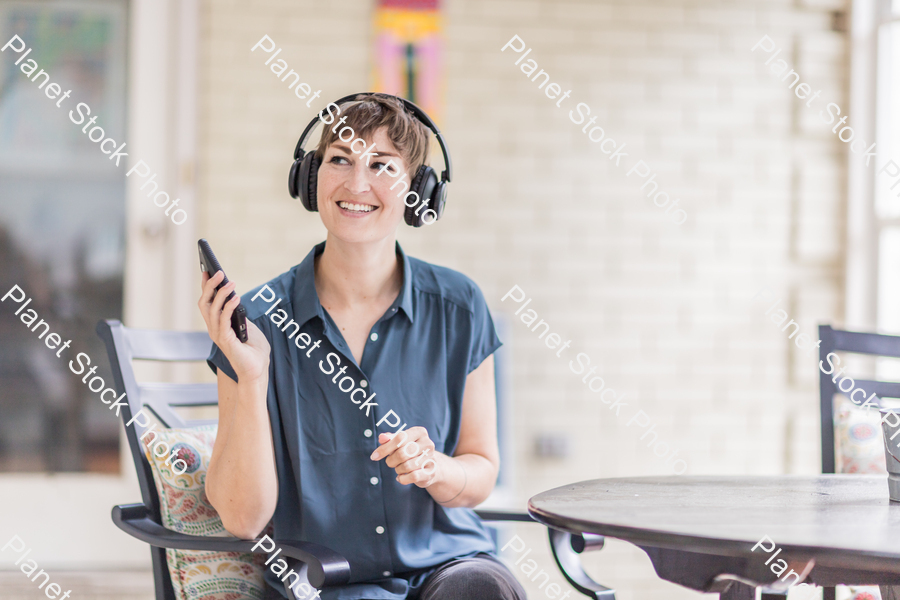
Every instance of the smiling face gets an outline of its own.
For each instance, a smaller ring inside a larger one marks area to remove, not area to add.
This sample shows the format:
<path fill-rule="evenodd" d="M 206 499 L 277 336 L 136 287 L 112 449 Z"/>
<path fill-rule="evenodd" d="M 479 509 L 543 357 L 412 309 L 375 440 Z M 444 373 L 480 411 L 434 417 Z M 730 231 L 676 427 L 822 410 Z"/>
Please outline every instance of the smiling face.
<path fill-rule="evenodd" d="M 388 136 L 387 127 L 381 127 L 365 138 L 369 146 L 374 143 L 375 147 L 372 151 L 375 157 L 362 157 L 364 150 L 357 144 L 354 148 L 358 153 L 352 151 L 349 143 L 336 140 L 325 149 L 318 173 L 317 186 L 317 206 L 323 223 L 332 236 L 349 243 L 372 242 L 395 236 L 397 227 L 403 219 L 405 208 L 401 183 L 391 191 L 391 186 L 406 175 L 404 181 L 408 184 L 410 180 L 404 160 Z M 378 172 L 391 160 L 392 164 L 379 176 Z"/>

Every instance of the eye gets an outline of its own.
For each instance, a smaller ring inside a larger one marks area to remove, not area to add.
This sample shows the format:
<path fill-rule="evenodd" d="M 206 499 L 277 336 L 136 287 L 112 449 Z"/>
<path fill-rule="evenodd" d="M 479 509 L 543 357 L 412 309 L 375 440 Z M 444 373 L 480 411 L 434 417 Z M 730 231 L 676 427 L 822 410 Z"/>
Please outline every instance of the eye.
<path fill-rule="evenodd" d="M 371 166 L 372 168 L 376 168 L 381 169 L 386 164 L 382 162 L 374 162 Z M 397 172 L 394 166 L 391 162 L 387 168 L 387 172 L 392 173 Z"/>
<path fill-rule="evenodd" d="M 342 165 L 343 164 L 349 164 L 349 161 L 344 157 L 338 155 L 334 155 L 329 161 L 329 163 Z"/>

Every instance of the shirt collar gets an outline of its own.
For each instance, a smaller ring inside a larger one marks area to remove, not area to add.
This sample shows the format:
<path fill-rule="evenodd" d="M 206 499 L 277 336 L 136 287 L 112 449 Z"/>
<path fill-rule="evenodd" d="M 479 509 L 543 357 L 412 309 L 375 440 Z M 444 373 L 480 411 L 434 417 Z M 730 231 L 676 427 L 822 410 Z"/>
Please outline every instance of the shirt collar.
<path fill-rule="evenodd" d="M 301 263 L 297 266 L 294 279 L 292 299 L 294 318 L 301 326 L 314 317 L 318 316 L 324 320 L 324 315 L 315 287 L 315 257 L 324 252 L 325 241 L 313 247 Z"/>
<path fill-rule="evenodd" d="M 403 275 L 403 281 L 401 291 L 393 306 L 398 307 L 403 311 L 411 323 L 414 323 L 413 302 L 413 295 L 412 291 L 413 287 L 411 266 L 408 258 L 403 251 L 398 241 L 396 244 L 396 251 L 402 263 Z"/>
<path fill-rule="evenodd" d="M 314 317 L 319 316 L 325 323 L 325 316 L 315 288 L 315 258 L 323 252 L 325 247 L 324 241 L 314 247 L 297 267 L 295 275 L 292 300 L 294 317 L 295 321 L 302 325 Z M 392 305 L 392 309 L 396 308 L 402 311 L 412 324 L 414 320 L 413 314 L 412 273 L 409 259 L 403 251 L 398 241 L 395 249 L 402 263 L 403 275 L 403 281 L 400 293 Z"/>

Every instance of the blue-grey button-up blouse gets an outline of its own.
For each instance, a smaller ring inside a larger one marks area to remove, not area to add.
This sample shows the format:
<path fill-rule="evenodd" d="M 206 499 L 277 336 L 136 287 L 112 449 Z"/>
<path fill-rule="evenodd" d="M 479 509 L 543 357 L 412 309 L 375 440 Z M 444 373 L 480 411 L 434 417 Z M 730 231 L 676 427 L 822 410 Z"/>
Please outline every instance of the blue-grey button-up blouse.
<path fill-rule="evenodd" d="M 360 365 L 355 361 L 338 327 L 319 302 L 314 283 L 314 258 L 324 250 L 325 242 L 316 246 L 299 265 L 241 297 L 249 318 L 266 336 L 271 347 L 267 404 L 273 434 L 279 493 L 273 524 L 276 538 L 305 540 L 331 548 L 349 559 L 352 585 L 322 592 L 325 600 L 402 599 L 439 565 L 452 559 L 484 552 L 495 554 L 497 549 L 477 516 L 470 509 L 441 507 L 422 487 L 398 484 L 394 470 L 368 457 L 378 446 L 378 434 L 412 426 L 425 427 L 438 452 L 452 455 L 458 441 L 466 376 L 501 345 L 483 295 L 475 283 L 458 272 L 408 257 L 396 246 L 403 270 L 403 288 L 393 304 L 370 331 Z M 214 345 L 207 363 L 237 381 L 236 374 L 220 349 Z M 266 578 L 283 595 L 283 586 L 269 569 Z"/>

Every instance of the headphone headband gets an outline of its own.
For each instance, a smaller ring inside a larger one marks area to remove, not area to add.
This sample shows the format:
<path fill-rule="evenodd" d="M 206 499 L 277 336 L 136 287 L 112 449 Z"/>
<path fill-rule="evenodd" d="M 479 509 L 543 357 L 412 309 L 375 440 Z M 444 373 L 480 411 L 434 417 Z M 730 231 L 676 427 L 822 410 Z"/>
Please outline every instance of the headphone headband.
<path fill-rule="evenodd" d="M 416 118 L 433 132 L 439 144 L 446 169 L 441 173 L 441 182 L 450 182 L 452 166 L 450 157 L 443 136 L 434 122 L 420 107 L 406 99 L 395 96 L 390 96 L 401 101 L 406 109 L 413 114 Z M 310 136 L 317 122 L 322 120 L 318 115 L 307 125 L 300 138 L 294 152 L 294 160 L 299 159 L 303 151 L 303 147 Z M 339 107 L 341 103 L 352 100 L 361 95 L 388 95 L 371 92 L 353 93 L 329 104 L 334 104 Z"/>

